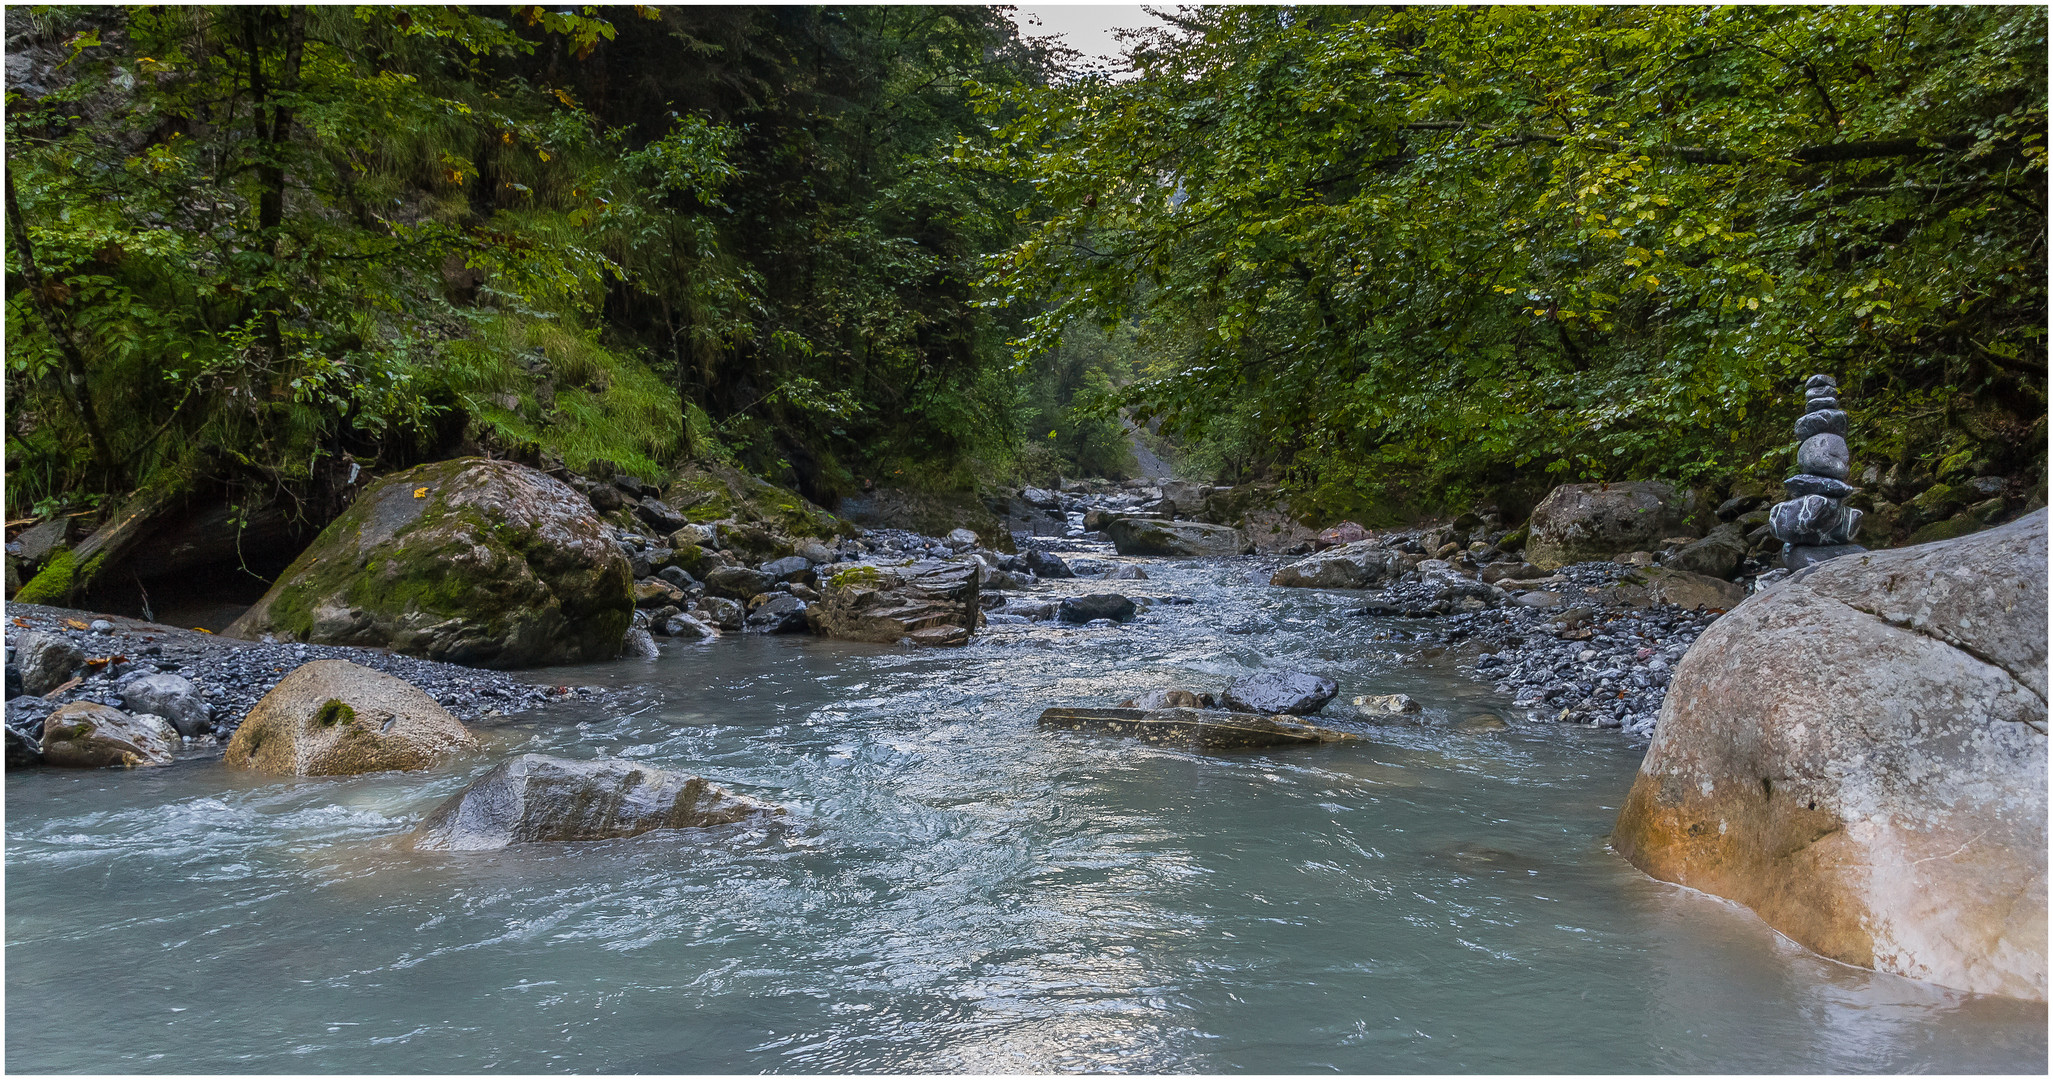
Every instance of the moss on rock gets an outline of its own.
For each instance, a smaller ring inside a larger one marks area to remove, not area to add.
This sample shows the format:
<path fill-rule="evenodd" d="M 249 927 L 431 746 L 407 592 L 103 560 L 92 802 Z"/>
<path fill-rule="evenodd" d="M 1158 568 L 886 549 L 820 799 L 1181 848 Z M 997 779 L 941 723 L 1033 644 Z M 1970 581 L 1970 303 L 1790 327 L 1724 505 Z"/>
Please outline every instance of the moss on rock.
<path fill-rule="evenodd" d="M 695 525 L 723 521 L 758 525 L 771 532 L 788 538 L 830 540 L 838 536 L 852 537 L 860 533 L 856 527 L 798 495 L 724 463 L 694 463 L 682 468 L 664 492 L 663 499 Z"/>
<path fill-rule="evenodd" d="M 479 666 L 510 667 L 607 659 L 615 656 L 633 613 L 629 566 L 578 492 L 544 474 L 510 462 L 467 458 L 424 465 L 376 482 L 293 563 L 263 599 L 228 629 L 231 635 L 254 638 L 266 633 L 300 641 L 390 647 L 399 652 Z"/>

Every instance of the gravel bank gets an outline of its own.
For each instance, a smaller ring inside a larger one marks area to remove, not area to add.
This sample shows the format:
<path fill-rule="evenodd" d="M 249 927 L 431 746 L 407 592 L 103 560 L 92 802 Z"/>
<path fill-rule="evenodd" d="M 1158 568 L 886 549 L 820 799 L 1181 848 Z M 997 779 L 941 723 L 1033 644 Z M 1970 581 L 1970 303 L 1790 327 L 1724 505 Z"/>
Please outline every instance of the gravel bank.
<path fill-rule="evenodd" d="M 321 659 L 345 659 L 414 683 L 464 723 L 529 710 L 573 697 L 597 698 L 611 692 L 596 688 L 553 684 L 547 672 L 505 672 L 477 669 L 408 657 L 380 650 L 341 646 L 257 643 L 122 617 L 27 604 L 8 604 L 7 641 L 27 630 L 50 632 L 70 639 L 89 659 L 89 676 L 49 699 L 16 694 L 11 684 L 4 722 L 31 739 L 39 737 L 43 718 L 60 706 L 75 701 L 92 701 L 122 708 L 117 686 L 127 677 L 165 671 L 191 680 L 210 704 L 217 738 L 231 734 L 248 710 L 281 679 L 302 664 Z M 87 630 L 97 619 L 109 625 L 108 633 Z M 108 660 L 94 669 L 91 660 Z"/>

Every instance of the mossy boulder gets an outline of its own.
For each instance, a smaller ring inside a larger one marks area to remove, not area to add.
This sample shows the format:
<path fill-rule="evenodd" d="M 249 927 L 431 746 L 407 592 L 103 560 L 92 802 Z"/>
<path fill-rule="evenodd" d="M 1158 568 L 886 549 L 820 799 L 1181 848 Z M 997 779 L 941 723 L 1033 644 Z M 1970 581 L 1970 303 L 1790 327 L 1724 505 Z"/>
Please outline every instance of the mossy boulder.
<path fill-rule="evenodd" d="M 757 525 L 784 537 L 800 539 L 832 539 L 838 536 L 856 537 L 860 530 L 803 497 L 723 463 L 692 463 L 682 468 L 664 489 L 662 501 L 682 514 L 689 523 L 702 524 L 721 521 Z"/>
<path fill-rule="evenodd" d="M 617 655 L 635 606 L 629 564 L 578 491 L 544 473 L 511 462 L 465 458 L 425 465 L 383 478 L 374 484 L 299 557 L 264 597 L 228 629 L 229 636 L 386 647 L 406 654 L 476 666 L 503 668 L 610 659 Z"/>
<path fill-rule="evenodd" d="M 822 599 L 806 610 L 813 631 L 839 639 L 891 643 L 907 640 L 917 645 L 966 645 L 977 623 L 979 579 L 971 564 L 925 561 L 902 567 L 855 566 L 842 569 L 823 582 Z"/>
<path fill-rule="evenodd" d="M 454 717 L 420 689 L 399 678 L 343 660 L 323 660 L 305 664 L 285 677 L 250 710 L 228 745 L 223 760 L 229 767 L 292 775 L 351 775 L 375 771 L 424 769 L 435 765 L 448 753 L 477 746 L 475 738 Z"/>
<path fill-rule="evenodd" d="M 58 767 L 85 768 L 116 768 L 170 765 L 177 734 L 168 721 L 154 715 L 132 715 L 98 703 L 82 701 L 65 705 L 45 718 L 40 743 L 43 764 Z"/>

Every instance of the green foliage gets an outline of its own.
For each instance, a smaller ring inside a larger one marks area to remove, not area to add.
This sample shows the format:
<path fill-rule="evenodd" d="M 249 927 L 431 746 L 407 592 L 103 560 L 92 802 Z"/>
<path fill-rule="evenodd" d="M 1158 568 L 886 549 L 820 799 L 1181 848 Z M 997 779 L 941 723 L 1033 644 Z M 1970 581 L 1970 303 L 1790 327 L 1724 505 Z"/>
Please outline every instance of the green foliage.
<path fill-rule="evenodd" d="M 1013 237 L 1020 187 L 957 164 L 955 146 L 989 138 L 971 91 L 1036 80 L 1044 58 L 1022 47 L 992 8 L 716 9 L 398 8 L 17 8 L 8 18 L 35 75 L 9 93 L 8 169 L 45 286 L 34 290 L 24 248 L 8 249 L 8 497 L 18 504 L 127 486 L 198 458 L 250 500 L 341 492 L 353 465 L 383 469 L 476 446 L 581 461 L 604 456 L 652 479 L 683 457 L 730 458 L 827 496 L 897 462 L 950 471 L 1011 453 L 1015 399 L 1005 337 L 973 297 L 974 260 Z"/>
<path fill-rule="evenodd" d="M 982 164 L 1035 185 L 1051 212 L 990 267 L 991 281 L 1019 305 L 1044 305 L 1016 346 L 1026 355 L 1050 354 L 1079 321 L 1140 319 L 1158 348 L 1122 400 L 1198 444 L 1220 471 L 1267 470 L 1325 498 L 1497 484 L 1534 471 L 1564 479 L 1663 476 L 1689 483 L 1773 467 L 1761 455 L 1787 446 L 1804 376 L 1832 371 L 1848 393 L 1857 458 L 1933 461 L 1959 453 L 2042 470 L 2045 398 L 2045 25 L 2041 8 L 1639 7 L 1187 8 L 1136 53 L 1140 77 L 991 95 L 990 107 L 1019 110 Z"/>

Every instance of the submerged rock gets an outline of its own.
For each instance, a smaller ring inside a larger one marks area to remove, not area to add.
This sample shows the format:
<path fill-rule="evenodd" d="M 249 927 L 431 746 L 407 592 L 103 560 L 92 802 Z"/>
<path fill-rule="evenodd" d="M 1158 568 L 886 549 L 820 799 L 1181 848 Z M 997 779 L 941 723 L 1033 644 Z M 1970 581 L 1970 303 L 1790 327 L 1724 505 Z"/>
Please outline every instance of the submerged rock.
<path fill-rule="evenodd" d="M 1056 617 L 1064 622 L 1080 625 L 1098 619 L 1107 619 L 1117 622 L 1123 622 L 1132 618 L 1137 610 L 1133 601 L 1124 595 L 1107 593 L 1096 593 L 1060 600 L 1056 610 Z"/>
<path fill-rule="evenodd" d="M 418 467 L 377 480 L 301 554 L 263 598 L 228 629 L 228 636 L 391 648 L 405 654 L 477 666 L 501 668 L 612 659 L 630 623 L 634 602 L 629 564 L 578 491 L 546 474 L 511 462 L 463 457 Z"/>
<path fill-rule="evenodd" d="M 960 645 L 968 642 L 978 615 L 978 576 L 974 564 L 926 561 L 905 567 L 853 566 L 838 572 L 821 584 L 822 600 L 807 607 L 808 621 L 815 632 L 842 639 L 886 643 L 908 640 L 917 645 Z"/>
<path fill-rule="evenodd" d="M 769 804 L 731 793 L 698 778 L 614 759 L 579 761 L 528 753 L 501 764 L 433 810 L 407 840 L 415 850 L 451 852 L 497 850 L 516 843 L 589 841 L 629 837 L 656 830 L 707 827 L 735 823 L 752 815 L 776 811 Z"/>
<path fill-rule="evenodd" d="M 169 765 L 178 736 L 170 722 L 156 715 L 131 715 L 105 705 L 80 701 L 59 708 L 44 720 L 40 746 L 42 764 L 73 768 L 138 767 Z"/>
<path fill-rule="evenodd" d="M 343 660 L 322 660 L 303 665 L 284 678 L 252 708 L 230 740 L 223 761 L 229 767 L 303 776 L 356 774 L 373 771 L 427 769 L 453 751 L 475 747 L 476 740 L 461 723 L 420 689 L 398 678 Z"/>
<path fill-rule="evenodd" d="M 1212 703 L 1209 695 L 1200 695 L 1184 689 L 1157 689 L 1121 703 L 1121 708 L 1136 708 L 1147 711 L 1175 708 L 1209 708 Z"/>
<path fill-rule="evenodd" d="M 1844 557 L 1813 567 L 1755 595 L 1711 626 L 1677 666 L 1653 741 L 1618 821 L 1613 846 L 1648 874 L 1743 903 L 1790 938 L 1837 960 L 1971 991 L 2045 1000 L 2047 987 L 2047 516 L 2043 510 L 2006 527 L 1949 542 Z"/>
<path fill-rule="evenodd" d="M 1376 718 L 1420 713 L 1422 707 L 1416 700 L 1405 694 L 1399 693 L 1384 695 L 1367 695 L 1354 697 L 1351 703 L 1362 716 Z"/>
<path fill-rule="evenodd" d="M 1089 709 L 1052 708 L 1043 712 L 1037 722 L 1044 728 L 1083 731 L 1135 738 L 1151 744 L 1206 749 L 1238 749 L 1357 740 L 1358 736 L 1274 716 L 1187 708 L 1148 710 L 1136 708 Z"/>
<path fill-rule="evenodd" d="M 1236 680 L 1227 687 L 1221 701 L 1227 708 L 1249 713 L 1307 715 L 1320 711 L 1337 693 L 1337 684 L 1332 680 L 1300 671 L 1259 672 Z"/>
<path fill-rule="evenodd" d="M 1119 554 L 1151 556 L 1232 556 L 1241 554 L 1249 545 L 1240 530 L 1227 526 L 1197 522 L 1125 517 L 1109 522 L 1104 528 Z"/>

